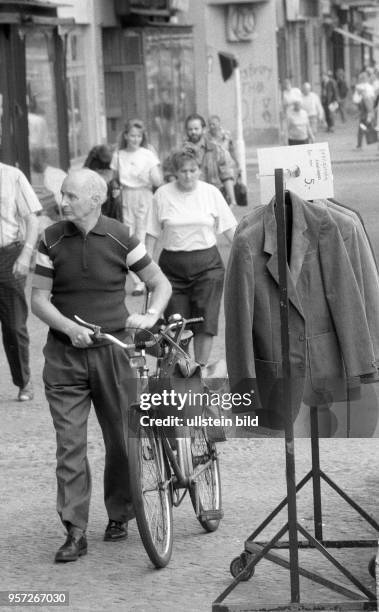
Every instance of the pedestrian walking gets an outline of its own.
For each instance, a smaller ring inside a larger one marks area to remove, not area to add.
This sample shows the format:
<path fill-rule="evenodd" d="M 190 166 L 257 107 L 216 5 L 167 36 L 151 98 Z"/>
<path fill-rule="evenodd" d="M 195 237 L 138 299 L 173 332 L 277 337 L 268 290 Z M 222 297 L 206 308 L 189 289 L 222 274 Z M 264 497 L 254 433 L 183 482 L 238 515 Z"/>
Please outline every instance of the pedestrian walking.
<path fill-rule="evenodd" d="M 158 149 L 160 157 L 168 155 L 172 147 L 172 143 L 175 139 L 175 109 L 172 101 L 173 95 L 169 87 L 162 87 L 161 91 L 156 93 L 159 97 L 157 102 L 153 108 L 153 122 L 158 134 Z"/>
<path fill-rule="evenodd" d="M 344 70 L 341 68 L 337 70 L 336 77 L 337 94 L 338 107 L 337 111 L 340 115 L 342 123 L 346 123 L 346 102 L 349 90 L 346 80 Z"/>
<path fill-rule="evenodd" d="M 356 148 L 361 150 L 364 137 L 368 145 L 371 137 L 368 137 L 369 132 L 374 134 L 375 112 L 375 95 L 374 90 L 369 81 L 369 78 L 366 72 L 362 72 L 359 76 L 357 85 L 356 85 L 352 100 L 357 105 L 358 111 L 358 122 L 357 143 Z"/>
<path fill-rule="evenodd" d="M 217 115 L 211 115 L 208 120 L 208 127 L 207 136 L 210 141 L 215 143 L 223 147 L 228 152 L 235 163 L 237 170 L 238 168 L 238 162 L 233 141 L 231 133 L 222 126 L 220 117 Z"/>
<path fill-rule="evenodd" d="M 105 144 L 95 146 L 91 149 L 85 161 L 83 166 L 88 168 L 98 173 L 106 181 L 108 189 L 106 201 L 102 204 L 102 214 L 122 222 L 123 220 L 122 208 L 121 189 L 117 172 L 110 167 L 112 159 L 112 154 L 111 149 Z"/>
<path fill-rule="evenodd" d="M 314 136 L 310 124 L 308 114 L 302 107 L 300 102 L 296 99 L 287 113 L 287 122 L 288 144 L 291 145 L 298 145 L 307 144 L 310 142 L 314 142 Z"/>
<path fill-rule="evenodd" d="M 308 114 L 309 121 L 313 135 L 317 133 L 319 125 L 323 124 L 325 120 L 324 111 L 319 96 L 312 90 L 309 82 L 305 82 L 302 87 L 302 99 L 301 104 L 303 108 Z"/>
<path fill-rule="evenodd" d="M 74 561 L 87 552 L 86 530 L 88 521 L 91 487 L 91 478 L 87 455 L 87 423 L 92 401 L 103 435 L 105 446 L 104 499 L 109 520 L 103 539 L 109 542 L 125 539 L 127 535 L 127 522 L 133 515 L 129 484 L 125 431 L 127 427 L 127 408 L 134 399 L 134 374 L 125 351 L 106 341 L 92 342 L 92 330 L 75 322 L 74 315 L 99 325 L 104 331 L 124 340 L 126 332 L 125 327 L 151 328 L 166 306 L 171 293 L 171 287 L 159 268 L 148 256 L 145 248 L 123 223 L 101 215 L 101 207 L 107 196 L 107 184 L 97 173 L 86 168 L 69 173 L 62 186 L 62 212 L 64 219 L 46 229 L 39 246 L 32 290 L 32 312 L 50 327 L 44 351 L 45 363 L 43 374 L 46 395 L 56 432 L 57 446 L 57 511 L 67 531 L 66 542 L 57 550 L 55 562 Z M 128 314 L 125 304 L 125 283 L 128 269 L 133 270 L 146 285 L 151 293 L 150 309 L 145 314 Z"/>
<path fill-rule="evenodd" d="M 48 158 L 48 153 L 47 149 L 41 148 L 35 148 L 30 151 L 30 167 L 31 183 L 36 194 L 43 208 L 43 216 L 49 216 L 51 220 L 55 221 L 59 219 L 59 210 L 61 198 L 61 187 L 66 174 L 62 169 L 55 166 L 50 165 Z M 41 222 L 39 225 L 41 229 Z"/>
<path fill-rule="evenodd" d="M 374 91 L 374 95 L 377 97 L 379 94 L 379 70 L 376 68 L 374 68 L 373 74 L 369 80 L 371 85 L 372 86 Z"/>
<path fill-rule="evenodd" d="M 293 103 L 296 99 L 297 101 L 301 100 L 302 96 L 300 89 L 292 86 L 291 81 L 288 77 L 284 81 L 282 95 L 282 104 L 285 115 L 289 109 Z"/>
<path fill-rule="evenodd" d="M 217 247 L 217 235 L 223 233 L 231 243 L 236 225 L 235 218 L 219 190 L 215 186 L 200 180 L 201 170 L 196 154 L 188 149 L 175 153 L 172 157 L 173 168 L 176 174 L 176 179 L 159 188 L 153 197 L 153 205 L 148 214 L 146 244 L 148 252 L 152 255 L 156 241 L 161 236 L 163 250 L 159 259 L 159 265 L 173 286 L 173 293 L 165 312 L 166 316 L 177 312 L 187 318 L 200 316 L 204 317 L 204 322 L 196 326 L 194 333 L 194 359 L 205 368 L 208 363 L 212 347 L 213 337 L 217 335 L 220 304 L 223 288 L 224 266 Z"/>
<path fill-rule="evenodd" d="M 187 138 L 183 145 L 183 149 L 187 149 L 195 155 L 198 164 L 201 171 L 200 175 L 200 179 L 215 186 L 222 191 L 229 205 L 236 205 L 234 189 L 234 163 L 229 153 L 221 146 L 215 142 L 211 142 L 207 136 L 205 119 L 201 115 L 194 113 L 186 118 L 185 123 L 185 127 Z M 171 156 L 164 162 L 165 181 L 176 180 L 176 169 L 173 163 L 173 157 Z"/>
<path fill-rule="evenodd" d="M 142 243 L 145 237 L 146 214 L 152 203 L 152 193 L 154 189 L 161 185 L 163 179 L 160 167 L 160 162 L 155 152 L 147 148 L 147 139 L 144 124 L 140 119 L 127 120 L 124 128 L 119 137 L 118 148 L 113 155 L 110 167 L 117 172 L 122 190 L 122 203 L 123 221 Z M 142 295 L 145 286 L 132 274 L 134 285 L 133 295 Z"/>
<path fill-rule="evenodd" d="M 33 390 L 31 378 L 29 358 L 29 337 L 26 324 L 28 313 L 28 309 L 25 294 L 25 285 L 27 276 L 29 272 L 31 259 L 38 235 L 38 219 L 36 214 L 42 210 L 41 204 L 24 174 L 18 169 L 0 162 L 0 317 L 4 348 L 10 368 L 13 384 L 19 388 L 18 397 L 19 401 L 33 400 Z"/>
<path fill-rule="evenodd" d="M 327 128 L 326 127 L 327 132 L 334 132 L 334 114 L 338 107 L 338 95 L 336 83 L 332 76 L 332 72 L 328 71 L 327 73 L 323 73 L 322 77 L 321 86 L 321 101 L 324 111 Z"/>

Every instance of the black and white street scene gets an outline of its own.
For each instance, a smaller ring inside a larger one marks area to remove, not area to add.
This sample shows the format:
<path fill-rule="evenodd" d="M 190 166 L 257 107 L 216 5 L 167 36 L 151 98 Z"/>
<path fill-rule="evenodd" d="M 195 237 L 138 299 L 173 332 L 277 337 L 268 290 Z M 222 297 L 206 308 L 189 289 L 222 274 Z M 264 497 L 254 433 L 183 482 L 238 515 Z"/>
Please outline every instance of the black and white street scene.
<path fill-rule="evenodd" d="M 209 612 L 378 610 L 379 576 L 379 268 L 379 0 L 0 0 L 0 405 L 0 609 L 144 612 Z"/>

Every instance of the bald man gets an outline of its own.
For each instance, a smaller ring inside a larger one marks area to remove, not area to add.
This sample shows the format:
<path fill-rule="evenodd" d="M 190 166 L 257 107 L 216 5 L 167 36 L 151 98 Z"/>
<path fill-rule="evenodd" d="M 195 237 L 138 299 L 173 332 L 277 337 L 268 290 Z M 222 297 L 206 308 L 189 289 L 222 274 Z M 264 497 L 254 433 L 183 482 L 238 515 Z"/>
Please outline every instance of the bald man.
<path fill-rule="evenodd" d="M 57 511 L 67 531 L 66 541 L 55 554 L 55 562 L 74 561 L 87 552 L 86 531 L 88 520 L 91 486 L 91 478 L 87 455 L 87 422 L 92 401 L 103 435 L 105 446 L 104 498 L 109 521 L 103 539 L 109 542 L 125 539 L 127 535 L 127 522 L 133 515 L 129 486 L 128 463 L 124 433 L 127 424 L 126 411 L 134 398 L 134 374 L 125 351 L 105 341 L 93 343 L 91 330 L 75 322 L 74 315 L 98 325 L 121 340 L 125 338 L 125 327 L 151 328 L 166 306 L 171 294 L 171 286 L 156 263 L 152 262 L 145 249 L 121 222 L 101 215 L 101 206 L 107 195 L 107 184 L 97 173 L 86 168 L 69 173 L 62 186 L 62 212 L 64 219 L 46 229 L 39 246 L 32 290 L 32 312 L 49 326 L 47 342 L 44 349 L 45 363 L 43 375 L 46 395 L 56 431 L 57 445 Z M 145 315 L 128 313 L 125 304 L 125 280 L 129 269 L 137 274 L 151 293 L 150 307 Z"/>

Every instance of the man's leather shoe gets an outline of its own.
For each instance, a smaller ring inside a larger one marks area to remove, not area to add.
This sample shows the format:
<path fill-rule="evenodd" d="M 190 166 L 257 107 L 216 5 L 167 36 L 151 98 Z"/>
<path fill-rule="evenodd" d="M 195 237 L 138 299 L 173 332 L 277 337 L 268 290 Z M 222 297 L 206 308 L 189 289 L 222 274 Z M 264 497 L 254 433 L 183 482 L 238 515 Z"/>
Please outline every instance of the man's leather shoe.
<path fill-rule="evenodd" d="M 68 533 L 66 541 L 58 550 L 55 556 L 55 562 L 68 562 L 75 561 L 81 556 L 87 554 L 87 541 L 85 535 L 78 536 Z"/>
<path fill-rule="evenodd" d="M 127 538 L 128 534 L 128 526 L 127 522 L 122 522 L 111 520 L 109 521 L 104 534 L 104 541 L 117 541 L 122 540 Z"/>
<path fill-rule="evenodd" d="M 24 387 L 20 387 L 18 395 L 18 401 L 22 402 L 25 401 L 30 401 L 34 398 L 34 394 L 33 387 L 31 381 L 29 381 Z"/>

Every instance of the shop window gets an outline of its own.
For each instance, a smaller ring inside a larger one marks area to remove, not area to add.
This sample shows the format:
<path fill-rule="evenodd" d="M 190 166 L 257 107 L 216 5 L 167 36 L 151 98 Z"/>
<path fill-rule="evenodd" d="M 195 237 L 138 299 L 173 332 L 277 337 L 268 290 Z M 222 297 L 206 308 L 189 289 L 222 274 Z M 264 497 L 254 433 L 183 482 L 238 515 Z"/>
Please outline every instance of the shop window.
<path fill-rule="evenodd" d="M 107 136 L 108 142 L 113 145 L 117 142 L 118 136 L 128 118 L 138 117 L 146 121 L 146 112 L 145 89 L 142 47 L 142 36 L 140 32 L 122 30 L 118 28 L 104 28 L 102 33 L 103 51 Z"/>
<path fill-rule="evenodd" d="M 28 132 L 30 177 L 32 185 L 44 209 L 44 218 L 54 220 L 58 218 L 61 185 L 65 174 L 60 168 L 58 121 L 58 114 L 54 65 L 56 60 L 53 33 L 51 29 L 39 30 L 30 30 L 25 33 L 26 84 L 27 122 Z"/>
<path fill-rule="evenodd" d="M 145 63 L 148 87 L 148 102 L 149 132 L 152 143 L 163 159 L 173 148 L 180 146 L 183 140 L 184 121 L 187 115 L 194 111 L 195 107 L 194 90 L 192 33 L 176 33 L 172 31 L 154 33 L 152 30 L 145 38 Z"/>
<path fill-rule="evenodd" d="M 89 142 L 90 128 L 88 124 L 89 120 L 89 114 L 87 92 L 87 81 L 84 48 L 84 32 L 77 30 L 68 33 L 67 44 L 66 62 L 67 78 L 67 102 L 69 127 L 68 131 L 69 141 L 69 152 L 71 161 L 80 159 L 87 155 L 89 148 Z"/>
<path fill-rule="evenodd" d="M 121 63 L 125 64 L 134 65 L 132 64 L 138 65 L 143 63 L 142 54 L 142 39 L 140 35 L 129 34 L 126 29 L 124 33 L 124 41 L 121 47 Z"/>
<path fill-rule="evenodd" d="M 43 156 L 51 166 L 59 166 L 58 139 L 56 93 L 54 70 L 54 49 L 51 31 L 34 31 L 26 32 L 25 39 L 26 62 L 27 96 L 30 163 L 32 167 L 36 152 L 41 151 Z"/>

